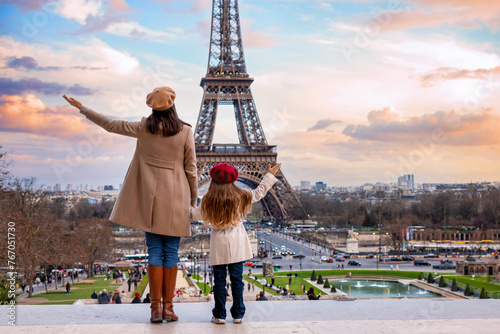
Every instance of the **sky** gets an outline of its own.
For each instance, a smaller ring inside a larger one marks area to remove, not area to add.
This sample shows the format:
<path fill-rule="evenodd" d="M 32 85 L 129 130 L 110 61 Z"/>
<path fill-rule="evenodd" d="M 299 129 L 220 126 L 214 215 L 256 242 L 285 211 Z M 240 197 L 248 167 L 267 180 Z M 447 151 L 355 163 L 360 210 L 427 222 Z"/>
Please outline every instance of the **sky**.
<path fill-rule="evenodd" d="M 255 79 L 252 90 L 258 112 L 268 143 L 278 147 L 278 159 L 289 182 L 297 186 L 302 180 L 326 182 L 330 186 L 359 185 L 370 182 L 396 182 L 399 175 L 414 174 L 416 183 L 500 181 L 500 0 L 341 1 L 335 0 L 239 0 L 239 6 L 247 72 Z M 122 182 L 135 149 L 135 139 L 106 133 L 87 120 L 61 98 L 62 93 L 72 96 L 91 108 L 112 118 L 136 121 L 151 114 L 144 98 L 153 88 L 166 85 L 177 91 L 176 106 L 181 118 L 195 127 L 204 91 L 199 84 L 207 69 L 210 34 L 211 0 L 58 0 L 0 0 L 0 143 L 13 161 L 12 174 L 22 177 L 36 176 L 43 185 L 65 184 L 118 185 Z M 214 143 L 237 143 L 238 139 L 232 108 L 220 108 L 216 125 Z"/>

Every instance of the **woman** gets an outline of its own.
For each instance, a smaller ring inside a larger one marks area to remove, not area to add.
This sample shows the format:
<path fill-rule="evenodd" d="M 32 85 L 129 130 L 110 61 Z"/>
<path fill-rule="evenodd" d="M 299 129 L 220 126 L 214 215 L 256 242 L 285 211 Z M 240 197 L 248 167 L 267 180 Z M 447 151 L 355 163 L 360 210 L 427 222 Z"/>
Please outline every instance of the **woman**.
<path fill-rule="evenodd" d="M 114 290 L 113 294 L 111 299 L 113 304 L 122 304 L 120 293 L 120 291 L 118 288 Z"/>
<path fill-rule="evenodd" d="M 77 100 L 63 96 L 71 105 L 79 109 L 86 118 L 110 132 L 137 138 L 137 146 L 121 190 L 109 219 L 116 223 L 145 231 L 149 257 L 148 271 L 151 301 L 151 322 L 174 321 L 179 320 L 173 309 L 172 300 L 174 293 L 177 271 L 177 260 L 180 237 L 190 235 L 189 205 L 195 206 L 197 197 L 197 171 L 193 133 L 190 125 L 179 119 L 174 103 L 176 94 L 170 87 L 158 87 L 147 95 L 146 103 L 152 110 L 151 115 L 137 122 L 129 122 L 121 120 L 112 120 L 84 106 Z"/>
<path fill-rule="evenodd" d="M 307 294 L 309 300 L 319 300 L 321 296 L 321 293 L 320 293 L 317 295 L 315 295 L 314 291 L 314 287 L 311 286 L 308 291 Z"/>

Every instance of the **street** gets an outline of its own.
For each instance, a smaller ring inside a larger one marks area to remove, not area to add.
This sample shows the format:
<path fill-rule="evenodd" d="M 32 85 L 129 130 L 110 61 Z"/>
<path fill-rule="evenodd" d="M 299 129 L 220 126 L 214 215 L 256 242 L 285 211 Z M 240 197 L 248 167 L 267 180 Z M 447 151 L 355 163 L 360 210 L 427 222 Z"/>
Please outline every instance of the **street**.
<path fill-rule="evenodd" d="M 283 257 L 283 259 L 272 259 L 272 252 L 269 252 L 270 256 L 263 261 L 270 261 L 279 264 L 284 267 L 278 271 L 290 271 L 290 264 L 293 270 L 316 270 L 321 269 L 326 270 L 337 269 L 337 264 L 341 270 L 343 263 L 345 269 L 351 268 L 354 269 L 366 269 L 373 270 L 377 269 L 377 263 L 376 259 L 358 258 L 353 259 L 360 262 L 362 266 L 347 266 L 349 259 L 347 259 L 343 262 L 339 262 L 335 261 L 330 263 L 326 262 L 319 263 L 322 256 L 327 256 L 332 257 L 330 248 L 326 254 L 327 250 L 314 244 L 305 243 L 294 241 L 289 237 L 286 239 L 281 234 L 275 233 L 271 233 L 267 236 L 267 232 L 258 231 L 256 234 L 258 242 L 263 238 L 264 244 L 259 244 L 259 247 L 263 247 L 268 250 L 273 247 L 281 248 L 283 246 L 297 253 L 302 253 L 306 256 L 301 260 L 288 255 Z M 420 270 L 425 271 L 448 272 L 454 272 L 454 270 L 440 270 L 432 269 L 432 266 L 416 266 L 411 262 L 387 262 L 385 263 L 378 263 L 378 269 L 383 270 L 391 270 L 391 264 L 393 270 L 409 270 L 416 271 Z M 251 268 L 252 273 L 261 273 L 263 269 L 257 268 Z M 436 263 L 440 259 L 426 259 L 432 264 Z"/>

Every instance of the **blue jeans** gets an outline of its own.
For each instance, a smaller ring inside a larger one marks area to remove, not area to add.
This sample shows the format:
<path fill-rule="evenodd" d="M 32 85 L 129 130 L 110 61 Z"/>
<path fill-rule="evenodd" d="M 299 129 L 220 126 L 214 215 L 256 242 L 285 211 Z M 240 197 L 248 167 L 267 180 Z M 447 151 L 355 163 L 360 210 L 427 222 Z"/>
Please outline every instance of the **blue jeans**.
<path fill-rule="evenodd" d="M 148 248 L 148 263 L 158 267 L 162 266 L 165 268 L 171 268 L 177 266 L 179 245 L 180 241 L 180 237 L 175 237 L 156 234 L 148 232 L 145 232 L 147 246 Z"/>
<path fill-rule="evenodd" d="M 212 311 L 214 317 L 222 319 L 226 319 L 226 310 L 225 306 L 227 294 L 226 283 L 227 269 L 229 271 L 233 301 L 230 311 L 233 319 L 243 318 L 245 311 L 245 306 L 243 302 L 243 296 L 244 284 L 242 279 L 243 269 L 243 262 L 239 262 L 226 265 L 216 265 L 212 266 L 214 275 L 214 283 L 213 290 L 214 292 L 215 306 Z"/>

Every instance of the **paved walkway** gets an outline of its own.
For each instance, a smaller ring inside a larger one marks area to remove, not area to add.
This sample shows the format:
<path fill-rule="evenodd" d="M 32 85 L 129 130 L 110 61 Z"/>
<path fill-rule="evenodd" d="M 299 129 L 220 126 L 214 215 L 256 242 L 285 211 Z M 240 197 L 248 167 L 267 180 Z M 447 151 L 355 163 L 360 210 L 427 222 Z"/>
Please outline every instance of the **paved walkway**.
<path fill-rule="evenodd" d="M 457 300 L 427 299 L 423 300 L 371 300 L 337 301 L 330 300 L 318 301 L 291 301 L 246 302 L 245 322 L 241 325 L 232 324 L 230 315 L 226 325 L 215 325 L 210 322 L 212 303 L 176 303 L 175 308 L 180 320 L 174 323 L 149 324 L 149 304 L 99 305 L 54 305 L 48 306 L 22 305 L 16 307 L 16 327 L 7 327 L 7 306 L 0 306 L 0 331 L 11 333 L 101 333 L 106 331 L 124 333 L 186 333 L 194 330 L 200 333 L 254 333 L 258 332 L 275 333 L 401 333 L 451 333 L 456 334 L 467 333 L 497 333 L 500 326 L 500 300 Z"/>

